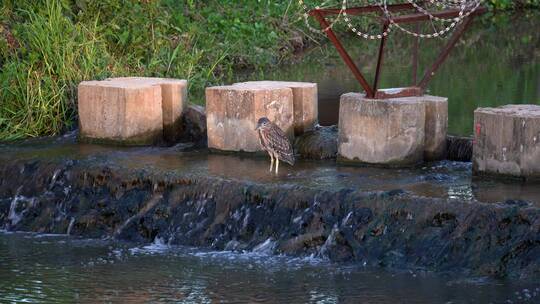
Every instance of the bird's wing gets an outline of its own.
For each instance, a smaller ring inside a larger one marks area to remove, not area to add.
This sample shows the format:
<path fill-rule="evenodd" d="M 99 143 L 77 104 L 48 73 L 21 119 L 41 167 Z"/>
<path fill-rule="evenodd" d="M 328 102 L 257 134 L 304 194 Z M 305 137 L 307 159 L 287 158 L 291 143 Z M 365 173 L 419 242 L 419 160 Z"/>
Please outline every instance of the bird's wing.
<path fill-rule="evenodd" d="M 294 155 L 291 143 L 285 133 L 276 125 L 272 123 L 272 127 L 267 129 L 267 134 L 264 136 L 270 149 L 277 153 L 280 159 L 294 165 Z"/>
<path fill-rule="evenodd" d="M 266 139 L 266 135 L 264 131 L 263 130 L 259 130 L 258 132 L 259 140 L 261 146 L 263 150 L 268 151 L 268 149 L 267 144 L 266 144 L 268 140 Z"/>

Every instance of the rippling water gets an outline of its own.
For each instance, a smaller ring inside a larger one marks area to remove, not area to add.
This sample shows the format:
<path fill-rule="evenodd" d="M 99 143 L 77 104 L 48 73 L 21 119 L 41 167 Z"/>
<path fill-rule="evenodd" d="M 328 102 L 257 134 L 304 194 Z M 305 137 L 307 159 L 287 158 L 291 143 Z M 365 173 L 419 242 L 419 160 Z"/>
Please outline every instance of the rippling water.
<path fill-rule="evenodd" d="M 540 299 L 540 284 L 531 282 L 515 282 L 482 278 L 456 279 L 449 275 L 437 275 L 416 271 L 390 272 L 349 265 L 336 265 L 313 258 L 294 258 L 251 253 L 212 252 L 183 247 L 169 247 L 159 240 L 150 245 L 139 245 L 106 240 L 73 239 L 66 236 L 59 236 L 17 233 L 1 233 L 0 238 L 0 302 L 80 302 L 85 303 L 108 302 L 139 303 L 173 302 L 190 303 L 519 303 L 538 303 Z"/>

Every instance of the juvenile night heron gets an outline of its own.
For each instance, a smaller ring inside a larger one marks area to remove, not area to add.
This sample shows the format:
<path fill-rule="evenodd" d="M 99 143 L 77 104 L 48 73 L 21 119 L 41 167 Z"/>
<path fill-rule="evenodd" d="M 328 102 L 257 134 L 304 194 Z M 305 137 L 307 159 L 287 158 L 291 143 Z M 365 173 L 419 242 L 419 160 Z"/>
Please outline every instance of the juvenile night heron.
<path fill-rule="evenodd" d="M 272 171 L 275 158 L 276 163 L 275 172 L 278 173 L 279 163 L 280 160 L 288 163 L 294 166 L 295 159 L 291 143 L 284 132 L 275 124 L 265 117 L 263 117 L 258 120 L 256 131 L 258 131 L 260 143 L 263 149 L 270 155 L 271 161 L 270 171 Z"/>

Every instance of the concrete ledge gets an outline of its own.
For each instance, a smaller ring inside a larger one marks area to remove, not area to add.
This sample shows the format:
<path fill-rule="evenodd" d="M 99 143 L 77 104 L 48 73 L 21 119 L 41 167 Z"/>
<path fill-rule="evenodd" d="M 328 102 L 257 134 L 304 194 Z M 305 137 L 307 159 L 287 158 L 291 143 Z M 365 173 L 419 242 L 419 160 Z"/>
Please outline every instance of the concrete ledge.
<path fill-rule="evenodd" d="M 208 148 L 226 151 L 235 151 L 254 152 L 261 151 L 258 135 L 255 130 L 258 119 L 264 116 L 276 124 L 292 138 L 294 130 L 293 96 L 292 89 L 278 85 L 251 85 L 247 86 L 223 86 L 206 88 L 206 115 L 208 139 Z"/>
<path fill-rule="evenodd" d="M 349 93 L 342 95 L 340 103 L 338 147 L 338 157 L 341 161 L 390 166 L 406 166 L 418 164 L 424 160 L 424 146 L 426 115 L 426 107 L 422 98 L 416 97 L 399 98 L 380 100 L 365 98 L 365 95 L 357 93 Z"/>
<path fill-rule="evenodd" d="M 312 130 L 318 123 L 318 100 L 317 83 L 277 81 L 249 81 L 251 82 L 236 83 L 235 86 L 282 86 L 291 88 L 293 93 L 294 119 L 294 132 L 296 136 L 300 135 L 307 131 Z"/>
<path fill-rule="evenodd" d="M 507 105 L 496 108 L 480 108 L 475 111 L 474 125 L 475 129 L 473 149 L 473 170 L 476 175 L 493 175 L 517 177 L 527 179 L 540 179 L 540 106 L 534 105 Z"/>

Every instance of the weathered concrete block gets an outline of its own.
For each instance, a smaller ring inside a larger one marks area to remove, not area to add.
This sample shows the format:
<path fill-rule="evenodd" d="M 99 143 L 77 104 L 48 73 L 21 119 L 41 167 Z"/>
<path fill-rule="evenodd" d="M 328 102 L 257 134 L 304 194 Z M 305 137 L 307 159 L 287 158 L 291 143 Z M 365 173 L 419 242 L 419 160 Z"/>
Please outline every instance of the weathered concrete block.
<path fill-rule="evenodd" d="M 486 174 L 503 175 L 535 179 L 540 177 L 540 106 L 534 105 L 508 105 L 495 108 L 479 108 L 474 113 L 474 121 L 475 131 L 473 147 L 473 170 L 475 174 Z"/>
<path fill-rule="evenodd" d="M 110 78 L 109 81 L 126 82 L 135 83 L 145 85 L 159 84 L 161 88 L 163 120 L 163 135 L 165 140 L 169 142 L 175 142 L 178 140 L 182 124 L 181 120 L 183 111 L 186 107 L 188 101 L 187 86 L 188 85 L 187 80 L 162 78 L 138 77 L 121 77 L 117 78 Z"/>
<path fill-rule="evenodd" d="M 293 134 L 293 94 L 291 89 L 282 86 L 260 85 L 251 85 L 249 86 L 227 86 L 211 87 L 206 89 L 206 103 L 208 147 L 221 150 L 255 152 L 261 150 L 257 132 L 255 131 L 257 120 L 261 117 L 265 116 L 276 124 L 292 138 Z"/>
<path fill-rule="evenodd" d="M 146 84 L 130 82 L 108 81 L 86 81 L 80 83 L 78 87 L 78 103 L 80 134 L 81 140 L 86 141 L 109 142 L 140 145 L 152 144 L 162 140 L 163 126 L 161 86 L 154 84 Z"/>
<path fill-rule="evenodd" d="M 446 152 L 446 141 L 448 126 L 448 98 L 428 95 L 421 96 L 425 103 L 426 109 L 425 136 L 424 159 L 431 161 L 444 159 Z"/>
<path fill-rule="evenodd" d="M 394 166 L 417 164 L 423 160 L 424 152 L 425 122 L 425 103 L 421 97 L 410 97 L 379 100 L 365 98 L 365 94 L 355 93 L 348 93 L 341 96 L 340 106 L 338 142 L 338 159 L 345 161 Z"/>
<path fill-rule="evenodd" d="M 299 82 L 275 81 L 252 81 L 250 82 L 237 83 L 233 85 L 248 86 L 253 85 L 262 86 L 266 85 L 271 86 L 284 86 L 292 89 L 293 94 L 294 116 L 294 131 L 295 135 L 300 135 L 309 130 L 312 130 L 318 123 L 318 98 L 317 83 Z"/>

